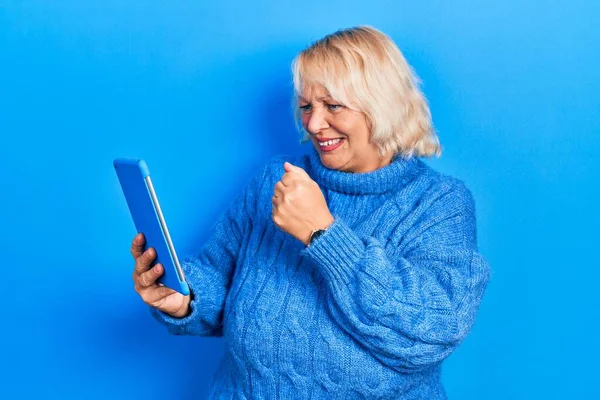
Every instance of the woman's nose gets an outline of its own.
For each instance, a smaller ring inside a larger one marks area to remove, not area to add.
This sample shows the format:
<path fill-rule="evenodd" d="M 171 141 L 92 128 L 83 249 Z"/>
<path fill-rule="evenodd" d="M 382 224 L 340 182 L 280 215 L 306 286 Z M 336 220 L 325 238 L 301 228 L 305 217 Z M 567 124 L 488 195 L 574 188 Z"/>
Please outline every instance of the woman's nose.
<path fill-rule="evenodd" d="M 309 133 L 316 134 L 329 127 L 326 117 L 325 113 L 320 107 L 314 109 L 309 118 L 307 126 Z"/>

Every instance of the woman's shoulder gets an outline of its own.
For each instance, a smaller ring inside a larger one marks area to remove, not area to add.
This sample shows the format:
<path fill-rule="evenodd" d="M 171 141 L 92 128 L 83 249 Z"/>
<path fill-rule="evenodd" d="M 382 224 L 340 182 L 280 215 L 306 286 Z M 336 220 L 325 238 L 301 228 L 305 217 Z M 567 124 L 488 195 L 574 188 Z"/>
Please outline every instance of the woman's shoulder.
<path fill-rule="evenodd" d="M 281 178 L 285 172 L 284 167 L 284 163 L 288 162 L 292 164 L 305 170 L 307 170 L 308 166 L 308 155 L 277 154 L 270 157 L 264 165 L 263 170 L 265 177 L 277 177 L 277 180 L 282 179 Z"/>
<path fill-rule="evenodd" d="M 473 194 L 465 181 L 457 177 L 441 171 L 431 166 L 423 160 L 419 158 L 417 161 L 417 167 L 412 177 L 406 187 L 408 191 L 401 194 L 405 197 L 407 192 L 415 195 L 420 201 L 424 200 L 431 203 L 435 203 L 443 199 L 452 200 L 453 204 L 457 202 L 470 204 L 474 203 Z"/>

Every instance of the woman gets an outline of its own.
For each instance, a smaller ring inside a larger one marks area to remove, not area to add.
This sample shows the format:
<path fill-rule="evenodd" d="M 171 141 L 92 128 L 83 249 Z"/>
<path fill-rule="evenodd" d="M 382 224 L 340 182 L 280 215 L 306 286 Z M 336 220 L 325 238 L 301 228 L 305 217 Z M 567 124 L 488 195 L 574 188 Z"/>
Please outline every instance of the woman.
<path fill-rule="evenodd" d="M 227 350 L 213 383 L 211 398 L 352 399 L 446 399 L 440 379 L 440 364 L 457 347 L 469 332 L 489 277 L 489 267 L 477 251 L 475 212 L 472 195 L 462 182 L 432 170 L 418 158 L 441 153 L 438 140 L 432 128 L 429 110 L 409 66 L 394 43 L 384 34 L 370 27 L 358 27 L 329 34 L 299 54 L 293 64 L 298 119 L 312 147 L 308 156 L 274 157 L 250 183 L 218 220 L 209 239 L 197 255 L 185 259 L 182 265 L 193 295 L 184 296 L 154 282 L 164 272 L 160 264 L 148 269 L 155 255 L 152 248 L 143 253 L 143 235 L 138 235 L 131 246 L 136 265 L 133 277 L 137 291 L 156 317 L 175 335 L 225 336 Z"/>

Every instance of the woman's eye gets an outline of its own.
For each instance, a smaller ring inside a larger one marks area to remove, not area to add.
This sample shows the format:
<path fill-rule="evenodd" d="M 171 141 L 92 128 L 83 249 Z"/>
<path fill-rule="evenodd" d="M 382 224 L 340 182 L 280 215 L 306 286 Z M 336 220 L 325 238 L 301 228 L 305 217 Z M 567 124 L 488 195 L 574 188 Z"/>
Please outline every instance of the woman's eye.
<path fill-rule="evenodd" d="M 341 104 L 327 104 L 327 106 L 330 110 L 335 111 L 333 110 L 337 110 L 343 107 Z"/>
<path fill-rule="evenodd" d="M 312 106 L 309 104 L 306 105 L 298 107 L 300 108 L 302 112 L 308 112 L 312 110 Z"/>

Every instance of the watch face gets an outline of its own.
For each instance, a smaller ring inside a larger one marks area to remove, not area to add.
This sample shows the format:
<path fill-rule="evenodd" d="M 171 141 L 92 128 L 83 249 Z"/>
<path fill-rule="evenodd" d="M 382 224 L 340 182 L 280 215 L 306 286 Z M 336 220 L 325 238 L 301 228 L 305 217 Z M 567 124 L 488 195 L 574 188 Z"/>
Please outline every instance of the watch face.
<path fill-rule="evenodd" d="M 312 243 L 314 240 L 325 232 L 326 231 L 322 229 L 318 229 L 320 230 L 315 231 L 311 236 L 309 243 Z"/>

